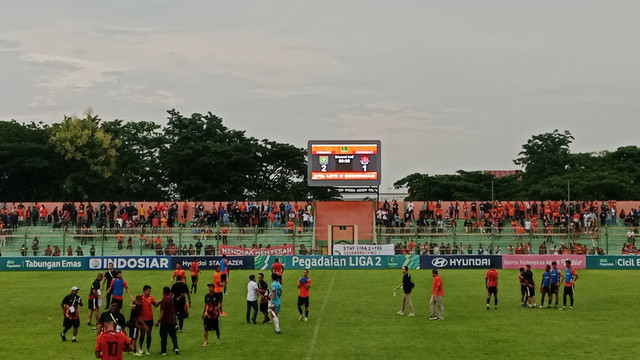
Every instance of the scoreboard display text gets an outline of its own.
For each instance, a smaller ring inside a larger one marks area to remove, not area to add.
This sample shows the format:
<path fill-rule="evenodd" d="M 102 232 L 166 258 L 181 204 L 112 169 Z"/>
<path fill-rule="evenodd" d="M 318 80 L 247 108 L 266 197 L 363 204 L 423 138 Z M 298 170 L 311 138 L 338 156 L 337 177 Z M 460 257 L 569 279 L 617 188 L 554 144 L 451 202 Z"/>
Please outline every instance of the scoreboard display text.
<path fill-rule="evenodd" d="M 380 162 L 381 158 L 380 149 L 380 140 L 370 141 L 308 141 L 308 186 L 379 186 L 381 182 L 380 169 Z"/>

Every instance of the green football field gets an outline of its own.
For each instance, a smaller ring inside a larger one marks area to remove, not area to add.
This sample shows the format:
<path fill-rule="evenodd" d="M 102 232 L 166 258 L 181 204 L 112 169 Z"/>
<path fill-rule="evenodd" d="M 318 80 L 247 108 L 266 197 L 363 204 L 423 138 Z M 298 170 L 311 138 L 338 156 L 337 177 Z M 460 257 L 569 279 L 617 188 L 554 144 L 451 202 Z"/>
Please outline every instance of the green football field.
<path fill-rule="evenodd" d="M 444 286 L 445 321 L 428 320 L 428 303 L 432 279 L 430 270 L 413 270 L 415 318 L 397 315 L 401 300 L 401 290 L 395 298 L 391 290 L 401 282 L 401 270 L 310 270 L 312 280 L 310 317 L 308 322 L 298 322 L 296 281 L 302 272 L 298 270 L 287 270 L 284 277 L 282 307 L 280 315 L 282 334 L 276 335 L 272 324 L 247 324 L 245 320 L 247 275 L 259 272 L 245 270 L 231 272 L 229 293 L 224 300 L 224 310 L 230 315 L 221 319 L 222 345 L 215 345 L 215 334 L 210 334 L 212 345 L 203 349 L 203 332 L 200 317 L 207 283 L 212 279 L 212 271 L 203 271 L 199 292 L 193 296 L 192 317 L 185 320 L 185 332 L 178 334 L 181 356 L 188 359 L 210 359 L 214 357 L 229 359 L 269 358 L 282 359 L 425 359 L 476 359 L 557 358 L 593 359 L 634 358 L 637 352 L 635 305 L 640 297 L 640 271 L 578 270 L 580 277 L 577 283 L 575 308 L 572 312 L 553 309 L 527 309 L 520 306 L 519 284 L 516 270 L 500 270 L 499 310 L 486 310 L 486 293 L 484 287 L 484 270 L 441 270 Z M 80 295 L 85 303 L 90 285 L 96 272 L 4 272 L 0 277 L 2 311 L 0 315 L 0 359 L 92 359 L 96 335 L 87 322 L 86 304 L 81 310 L 81 326 L 77 343 L 71 343 L 71 331 L 66 342 L 61 341 L 62 316 L 60 302 L 74 284 L 80 287 Z M 140 294 L 144 284 L 153 286 L 152 296 L 160 300 L 162 287 L 169 285 L 171 271 L 127 271 L 123 274 L 133 294 Z M 160 340 L 157 327 L 154 331 L 151 358 L 160 358 Z M 536 282 L 541 278 L 542 270 L 534 270 Z M 125 354 L 124 358 L 134 359 L 133 355 Z M 123 312 L 128 319 L 129 312 L 127 308 Z"/>

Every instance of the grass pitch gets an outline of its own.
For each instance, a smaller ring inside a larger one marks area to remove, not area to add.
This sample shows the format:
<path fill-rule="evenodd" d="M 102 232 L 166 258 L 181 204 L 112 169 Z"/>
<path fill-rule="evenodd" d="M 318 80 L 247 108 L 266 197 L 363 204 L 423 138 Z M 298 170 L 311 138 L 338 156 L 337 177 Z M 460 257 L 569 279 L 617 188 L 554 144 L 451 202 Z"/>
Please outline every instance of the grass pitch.
<path fill-rule="evenodd" d="M 247 325 L 245 318 L 247 276 L 258 271 L 231 272 L 228 295 L 224 298 L 224 310 L 230 315 L 221 319 L 222 345 L 215 345 L 215 334 L 210 334 L 212 345 L 202 348 L 203 332 L 200 317 L 207 283 L 212 280 L 212 271 L 202 272 L 198 293 L 194 295 L 191 317 L 185 320 L 185 333 L 178 334 L 181 356 L 188 359 L 209 359 L 216 356 L 231 359 L 267 358 L 288 359 L 384 359 L 388 358 L 419 359 L 429 358 L 444 359 L 576 358 L 585 359 L 632 358 L 637 355 L 635 307 L 639 295 L 640 271 L 578 270 L 580 277 L 577 283 L 575 309 L 571 311 L 521 308 L 517 271 L 500 269 L 499 310 L 486 310 L 486 293 L 484 287 L 484 270 L 443 270 L 445 321 L 428 321 L 428 303 L 432 280 L 430 270 L 411 270 L 416 286 L 412 295 L 417 317 L 400 316 L 401 290 L 395 298 L 391 290 L 401 282 L 401 270 L 311 270 L 312 285 L 309 322 L 298 322 L 296 282 L 302 271 L 289 269 L 284 273 L 282 307 L 280 315 L 282 334 L 276 335 L 272 324 Z M 96 272 L 4 272 L 0 277 L 2 311 L 0 315 L 0 359 L 91 359 L 95 343 L 95 332 L 87 324 L 86 296 Z M 62 316 L 59 304 L 73 285 L 78 285 L 85 305 L 81 310 L 81 326 L 77 343 L 61 341 Z M 153 286 L 152 296 L 160 300 L 162 286 L 169 286 L 170 271 L 127 271 L 123 274 L 133 294 L 140 294 L 144 283 Z M 160 358 L 160 340 L 157 328 L 153 331 L 152 354 L 144 358 Z M 536 270 L 534 280 L 539 281 L 543 271 Z M 124 308 L 123 313 L 128 318 L 129 310 Z M 136 358 L 126 353 L 123 358 Z"/>

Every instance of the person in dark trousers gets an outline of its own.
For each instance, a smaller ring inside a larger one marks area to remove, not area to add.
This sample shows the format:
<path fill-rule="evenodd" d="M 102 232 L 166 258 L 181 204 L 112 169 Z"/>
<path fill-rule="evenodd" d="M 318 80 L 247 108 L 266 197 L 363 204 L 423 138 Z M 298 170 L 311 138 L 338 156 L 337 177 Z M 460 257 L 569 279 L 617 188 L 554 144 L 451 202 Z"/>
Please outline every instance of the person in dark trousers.
<path fill-rule="evenodd" d="M 168 287 L 163 287 L 163 298 L 160 302 L 160 317 L 156 323 L 156 327 L 160 327 L 159 331 L 161 339 L 161 355 L 167 355 L 167 336 L 171 337 L 174 351 L 176 355 L 179 354 L 178 340 L 176 333 L 176 318 L 174 301 L 171 295 L 171 289 Z"/>
<path fill-rule="evenodd" d="M 191 305 L 191 299 L 189 289 L 187 285 L 183 282 L 181 275 L 176 276 L 176 281 L 171 288 L 171 294 L 173 298 L 175 311 L 179 327 L 179 331 L 182 332 L 183 328 L 184 318 L 187 317 L 187 303 L 186 299 L 188 298 L 188 302 L 189 308 Z"/>

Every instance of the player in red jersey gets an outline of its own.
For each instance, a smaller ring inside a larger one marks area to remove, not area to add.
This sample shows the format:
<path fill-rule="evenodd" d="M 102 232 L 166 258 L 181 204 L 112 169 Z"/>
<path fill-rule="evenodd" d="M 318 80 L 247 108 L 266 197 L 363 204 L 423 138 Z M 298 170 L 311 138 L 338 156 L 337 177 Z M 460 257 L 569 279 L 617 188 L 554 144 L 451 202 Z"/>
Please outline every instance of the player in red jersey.
<path fill-rule="evenodd" d="M 95 351 L 96 358 L 104 360 L 123 360 L 123 351 L 130 351 L 132 348 L 132 341 L 122 332 L 115 332 L 115 324 L 112 322 L 105 322 L 103 327 L 104 331 L 97 337 Z"/>
<path fill-rule="evenodd" d="M 272 274 L 276 274 L 278 277 L 278 281 L 281 285 L 282 283 L 282 277 L 284 270 L 284 265 L 278 260 L 280 259 L 276 257 L 271 269 L 272 273 Z"/>
<path fill-rule="evenodd" d="M 186 271 L 183 269 L 182 268 L 180 263 L 177 263 L 171 279 L 171 283 L 172 282 L 175 280 L 176 276 L 180 276 L 182 282 L 186 283 Z"/>
<path fill-rule="evenodd" d="M 191 293 L 195 294 L 197 291 L 198 277 L 200 272 L 199 267 L 198 259 L 196 257 L 192 262 L 190 268 L 191 278 L 192 282 L 191 289 Z"/>
<path fill-rule="evenodd" d="M 493 262 L 490 266 L 490 270 L 488 270 L 485 276 L 485 284 L 488 294 L 487 300 L 486 304 L 487 310 L 490 310 L 490 301 L 492 293 L 494 297 L 494 307 L 497 311 L 498 307 L 498 273 Z"/>

